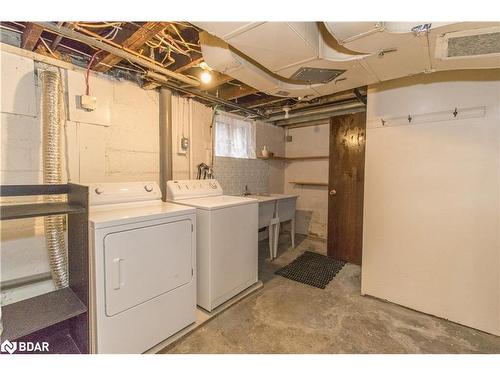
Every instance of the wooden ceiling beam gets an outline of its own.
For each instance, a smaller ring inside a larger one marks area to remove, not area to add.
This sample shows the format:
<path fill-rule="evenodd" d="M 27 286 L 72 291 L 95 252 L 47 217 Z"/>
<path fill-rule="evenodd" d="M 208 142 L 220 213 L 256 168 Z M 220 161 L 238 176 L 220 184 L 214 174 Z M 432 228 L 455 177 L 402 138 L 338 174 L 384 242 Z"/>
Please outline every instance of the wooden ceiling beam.
<path fill-rule="evenodd" d="M 162 85 L 158 83 L 153 81 L 147 81 L 142 84 L 142 88 L 146 90 L 152 90 L 156 89 L 156 88 L 161 86 Z"/>
<path fill-rule="evenodd" d="M 147 22 L 121 43 L 122 46 L 131 50 L 136 51 L 140 49 L 144 44 L 150 40 L 167 26 L 167 22 Z M 94 70 L 101 72 L 104 72 L 110 69 L 117 64 L 123 59 L 112 54 L 106 53 L 102 59 L 100 59 L 98 64 L 96 64 Z"/>
<path fill-rule="evenodd" d="M 221 98 L 225 100 L 232 100 L 249 95 L 253 94 L 258 92 L 258 90 L 248 86 L 234 86 L 234 85 L 227 88 L 220 89 L 219 92 L 219 98 Z"/>
<path fill-rule="evenodd" d="M 35 47 L 43 31 L 43 28 L 39 26 L 32 23 L 28 22 L 25 28 L 21 37 L 21 47 L 28 50 L 32 51 Z"/>
<path fill-rule="evenodd" d="M 213 71 L 212 72 L 212 80 L 208 83 L 202 83 L 200 87 L 200 89 L 205 90 L 210 90 L 222 85 L 230 81 L 234 80 L 234 78 L 230 76 L 220 73 Z"/>
<path fill-rule="evenodd" d="M 179 73 L 183 72 L 198 65 L 205 60 L 201 57 L 196 59 L 174 70 L 174 72 Z"/>
<path fill-rule="evenodd" d="M 268 96 L 264 98 L 253 101 L 245 104 L 246 107 L 250 108 L 254 108 L 267 105 L 281 102 L 289 100 L 291 98 L 285 97 Z"/>

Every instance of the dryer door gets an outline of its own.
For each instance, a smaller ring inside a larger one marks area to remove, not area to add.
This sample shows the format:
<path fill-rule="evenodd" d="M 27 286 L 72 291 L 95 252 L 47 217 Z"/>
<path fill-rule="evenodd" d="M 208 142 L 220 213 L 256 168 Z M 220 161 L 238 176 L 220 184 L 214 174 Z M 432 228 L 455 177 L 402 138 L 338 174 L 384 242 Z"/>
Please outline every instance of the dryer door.
<path fill-rule="evenodd" d="M 190 282 L 193 276 L 192 224 L 190 220 L 181 220 L 107 234 L 104 240 L 105 286 L 106 316 L 112 316 L 152 299 Z"/>

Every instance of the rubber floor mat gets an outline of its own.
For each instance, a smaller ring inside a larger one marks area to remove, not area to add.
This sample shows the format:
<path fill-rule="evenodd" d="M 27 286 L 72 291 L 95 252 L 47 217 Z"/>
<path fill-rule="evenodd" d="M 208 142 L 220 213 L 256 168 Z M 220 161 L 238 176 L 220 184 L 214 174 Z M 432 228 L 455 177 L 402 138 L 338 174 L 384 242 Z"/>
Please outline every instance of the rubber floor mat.
<path fill-rule="evenodd" d="M 306 251 L 292 262 L 276 271 L 275 274 L 282 276 L 286 278 L 312 286 L 319 288 L 324 289 L 328 284 L 343 267 L 346 262 L 333 259 L 323 255 L 310 251 Z"/>

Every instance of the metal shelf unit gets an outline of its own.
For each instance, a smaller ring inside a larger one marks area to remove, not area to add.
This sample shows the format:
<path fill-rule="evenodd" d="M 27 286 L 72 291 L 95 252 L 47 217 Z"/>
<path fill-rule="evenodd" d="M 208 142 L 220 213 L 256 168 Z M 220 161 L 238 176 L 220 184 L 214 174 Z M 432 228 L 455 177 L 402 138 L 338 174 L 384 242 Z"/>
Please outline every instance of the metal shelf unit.
<path fill-rule="evenodd" d="M 6 205 L 0 207 L 0 220 L 10 220 L 41 216 L 60 215 L 67 214 L 68 246 L 69 287 L 65 288 L 10 304 L 2 307 L 2 315 L 3 327 L 2 340 L 14 341 L 49 342 L 49 353 L 65 354 L 84 353 L 89 353 L 89 316 L 88 312 L 89 298 L 88 229 L 88 187 L 71 183 L 56 185 L 1 185 L 0 190 L 0 197 L 38 196 L 66 194 L 68 202 Z"/>

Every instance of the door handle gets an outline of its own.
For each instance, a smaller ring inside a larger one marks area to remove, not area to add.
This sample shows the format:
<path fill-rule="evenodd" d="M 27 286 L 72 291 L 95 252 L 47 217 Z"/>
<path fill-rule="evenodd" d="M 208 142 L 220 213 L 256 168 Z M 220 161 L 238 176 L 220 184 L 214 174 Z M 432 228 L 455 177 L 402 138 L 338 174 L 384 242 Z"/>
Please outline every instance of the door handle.
<path fill-rule="evenodd" d="M 336 193 L 337 193 L 335 189 L 333 189 L 329 191 L 329 195 L 336 195 Z"/>
<path fill-rule="evenodd" d="M 118 290 L 119 289 L 125 285 L 124 278 L 124 268 L 123 263 L 124 259 L 120 258 L 114 258 L 113 261 L 115 269 L 114 276 L 113 288 L 114 290 Z"/>

